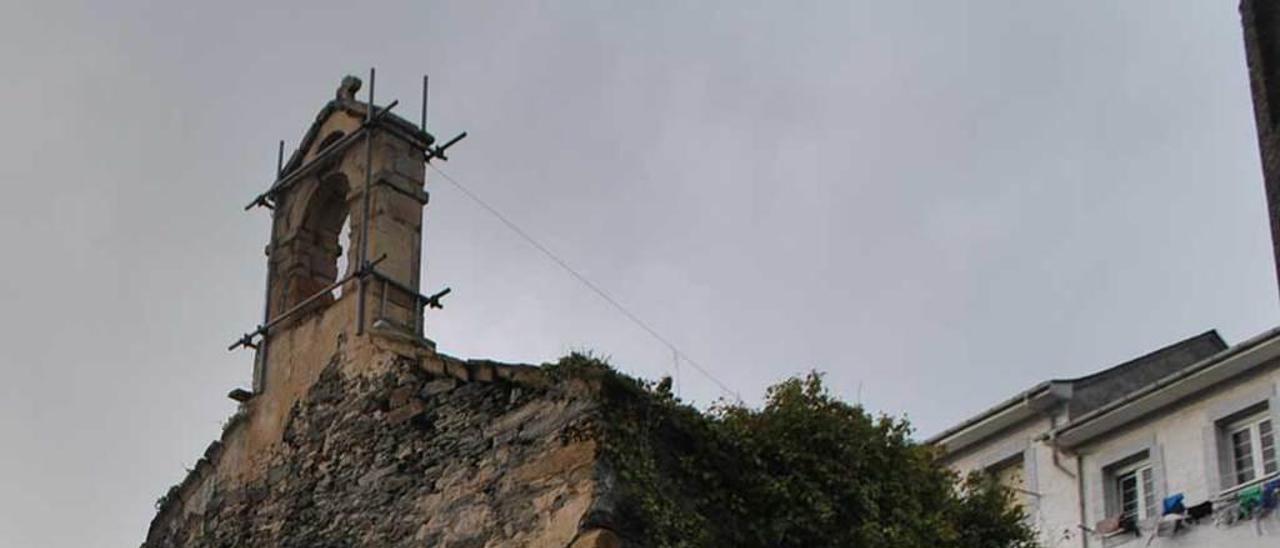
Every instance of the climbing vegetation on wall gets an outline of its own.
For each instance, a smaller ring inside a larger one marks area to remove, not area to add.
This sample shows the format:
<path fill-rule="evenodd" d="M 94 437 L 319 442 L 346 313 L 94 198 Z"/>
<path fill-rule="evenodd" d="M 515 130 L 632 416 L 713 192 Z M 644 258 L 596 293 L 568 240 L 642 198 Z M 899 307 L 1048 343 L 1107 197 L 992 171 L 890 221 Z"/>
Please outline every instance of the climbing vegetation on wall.
<path fill-rule="evenodd" d="M 574 353 L 549 368 L 553 375 L 586 378 L 599 383 L 604 415 L 600 434 L 604 461 L 617 479 L 619 494 L 618 524 L 611 524 L 625 536 L 659 546 L 813 547 L 817 546 L 1022 548 L 1036 545 L 1012 494 L 984 477 L 959 478 L 940 463 L 934 450 L 913 441 L 907 420 L 873 415 L 832 395 L 817 372 L 772 386 L 761 408 L 722 402 L 703 412 L 682 402 L 671 393 L 669 378 L 652 384 L 620 374 L 599 358 Z"/>

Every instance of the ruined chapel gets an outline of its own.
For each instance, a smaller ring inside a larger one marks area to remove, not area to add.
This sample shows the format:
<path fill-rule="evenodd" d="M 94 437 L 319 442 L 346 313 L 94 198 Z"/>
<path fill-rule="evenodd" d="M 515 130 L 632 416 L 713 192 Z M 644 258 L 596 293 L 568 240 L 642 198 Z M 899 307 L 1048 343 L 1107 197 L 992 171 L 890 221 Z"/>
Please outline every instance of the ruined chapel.
<path fill-rule="evenodd" d="M 263 322 L 232 346 L 254 349 L 253 387 L 230 392 L 240 406 L 185 479 L 160 499 L 144 548 L 194 546 L 506 546 L 607 547 L 620 545 L 613 480 L 592 433 L 600 411 L 599 388 L 581 380 L 556 379 L 538 367 L 458 359 L 438 353 L 424 334 L 424 309 L 438 308 L 447 289 L 426 296 L 420 289 L 422 223 L 427 203 L 426 162 L 443 158 L 445 150 L 423 127 L 373 104 L 371 84 L 367 101 L 356 99 L 363 82 L 346 76 L 331 101 L 324 104 L 287 162 L 282 156 L 275 183 L 250 205 L 267 209 L 272 217 Z"/>

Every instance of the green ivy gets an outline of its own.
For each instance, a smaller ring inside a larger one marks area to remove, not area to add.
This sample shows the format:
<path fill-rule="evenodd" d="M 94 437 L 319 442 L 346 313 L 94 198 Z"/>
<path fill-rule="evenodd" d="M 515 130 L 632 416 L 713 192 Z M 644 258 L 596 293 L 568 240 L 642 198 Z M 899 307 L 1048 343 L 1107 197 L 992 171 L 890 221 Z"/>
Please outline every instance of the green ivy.
<path fill-rule="evenodd" d="M 552 376 L 585 378 L 597 383 L 602 397 L 602 452 L 619 479 L 622 533 L 649 545 L 667 547 L 735 546 L 749 547 L 834 546 L 961 548 L 1021 548 L 1034 546 L 1033 535 L 1009 492 L 984 477 L 959 478 L 940 463 L 934 449 L 914 443 L 907 420 L 872 415 L 829 394 L 819 373 L 786 380 L 770 388 L 762 409 L 722 402 L 703 412 L 679 401 L 671 392 L 669 378 L 652 384 L 615 372 L 602 358 L 576 352 L 547 367 Z"/>

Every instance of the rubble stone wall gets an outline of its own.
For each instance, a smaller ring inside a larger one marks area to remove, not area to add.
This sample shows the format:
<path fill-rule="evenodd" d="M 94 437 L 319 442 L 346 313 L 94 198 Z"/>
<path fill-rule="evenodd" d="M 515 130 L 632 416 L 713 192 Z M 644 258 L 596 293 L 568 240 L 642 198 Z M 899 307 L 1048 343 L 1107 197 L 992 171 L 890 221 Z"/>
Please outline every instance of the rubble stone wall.
<path fill-rule="evenodd" d="M 324 367 L 319 379 L 289 411 L 280 444 L 269 456 L 265 473 L 254 476 L 233 473 L 238 461 L 222 458 L 245 421 L 234 419 L 222 441 L 214 443 L 189 477 L 162 500 L 143 547 L 148 548 L 223 546 L 505 546 L 610 547 L 620 543 L 609 528 L 613 480 L 600 460 L 596 436 L 599 407 L 592 388 L 584 381 L 549 382 L 537 368 L 458 360 L 442 356 L 415 358 L 386 354 L 388 361 L 372 373 L 351 372 L 339 352 Z"/>

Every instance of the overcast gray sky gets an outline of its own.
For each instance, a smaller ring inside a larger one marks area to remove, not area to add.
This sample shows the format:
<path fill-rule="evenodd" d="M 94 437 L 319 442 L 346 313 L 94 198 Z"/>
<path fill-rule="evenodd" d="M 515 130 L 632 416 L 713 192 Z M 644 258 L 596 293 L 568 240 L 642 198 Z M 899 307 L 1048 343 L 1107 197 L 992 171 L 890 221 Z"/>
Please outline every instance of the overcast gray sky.
<path fill-rule="evenodd" d="M 378 96 L 403 99 L 405 116 L 416 120 L 420 74 L 432 75 L 432 129 L 442 137 L 469 130 L 445 169 L 599 284 L 752 403 L 771 382 L 813 368 L 826 371 L 833 390 L 874 410 L 908 416 L 928 435 L 1043 379 L 1085 374 L 1213 327 L 1234 343 L 1277 324 L 1277 298 L 1236 4 L 1233 0 L 717 2 L 299 2 L 290 6 L 253 2 L 11 2 L 0 16 L 0 94 L 7 107 L 0 139 L 0 228 L 5 244 L 0 305 L 0 546 L 137 546 L 159 495 L 184 475 L 235 408 L 225 393 L 249 381 L 252 355 L 225 347 L 260 319 L 267 213 L 240 208 L 271 181 L 278 138 L 294 145 L 344 74 L 379 68 Z M 672 371 L 671 353 L 436 176 L 426 222 L 425 289 L 455 288 L 427 328 L 442 350 L 456 355 L 538 363 L 584 347 L 606 354 L 623 370 L 652 379 Z M 684 366 L 681 393 L 704 405 L 720 391 Z"/>

